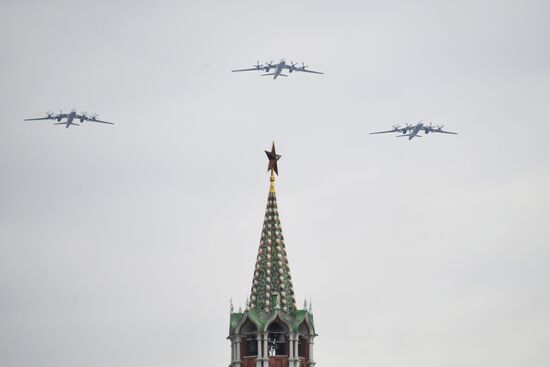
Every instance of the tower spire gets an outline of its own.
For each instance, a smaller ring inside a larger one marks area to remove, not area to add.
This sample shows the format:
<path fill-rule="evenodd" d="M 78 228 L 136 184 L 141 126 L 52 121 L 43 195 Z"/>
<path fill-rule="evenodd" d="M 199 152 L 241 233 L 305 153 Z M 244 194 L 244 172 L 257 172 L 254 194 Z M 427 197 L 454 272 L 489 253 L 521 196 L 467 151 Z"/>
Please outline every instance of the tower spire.
<path fill-rule="evenodd" d="M 255 266 L 251 291 L 243 313 L 240 307 L 238 313 L 233 313 L 233 305 L 231 305 L 229 336 L 231 343 L 231 360 L 230 367 L 265 367 L 275 365 L 294 367 L 299 366 L 315 367 L 316 363 L 313 358 L 313 341 L 316 336 L 313 319 L 311 301 L 305 300 L 303 309 L 298 309 L 295 301 L 295 297 L 276 199 L 275 179 L 278 174 L 277 162 L 282 157 L 277 154 L 273 143 L 270 151 L 265 151 L 269 162 L 268 169 L 270 182 L 267 203 Z"/>
<path fill-rule="evenodd" d="M 276 153 L 274 142 L 270 151 L 265 151 L 269 160 L 268 171 L 270 171 L 270 185 L 267 204 L 259 247 L 250 300 L 250 309 L 266 312 L 272 312 L 280 307 L 285 313 L 296 309 L 294 294 L 287 256 L 278 212 L 275 187 L 275 177 L 278 173 L 277 161 L 282 157 Z"/>
<path fill-rule="evenodd" d="M 271 170 L 270 181 L 270 187 L 269 192 L 271 193 L 275 193 L 275 177 L 273 169 Z"/>

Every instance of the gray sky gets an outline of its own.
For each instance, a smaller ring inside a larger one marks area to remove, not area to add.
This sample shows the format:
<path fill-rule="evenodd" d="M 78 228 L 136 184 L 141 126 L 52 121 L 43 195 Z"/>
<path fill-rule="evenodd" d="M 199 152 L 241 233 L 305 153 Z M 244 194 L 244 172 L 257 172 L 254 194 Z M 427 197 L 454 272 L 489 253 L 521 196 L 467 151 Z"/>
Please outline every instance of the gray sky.
<path fill-rule="evenodd" d="M 281 154 L 278 199 L 298 303 L 311 296 L 319 335 L 315 353 L 320 366 L 441 367 L 540 367 L 549 365 L 550 309 L 549 190 L 550 4 L 546 1 L 335 1 L 331 2 L 183 1 L 5 1 L 0 1 L 0 98 L 2 105 L 0 128 L 0 365 L 12 367 L 226 366 L 229 362 L 228 299 L 243 303 L 249 291 L 268 189 L 264 151 L 274 139 Z M 232 74 L 231 69 L 282 58 L 303 62 L 327 75 L 297 75 L 274 81 L 254 73 Z M 422 119 L 461 133 L 457 136 L 430 136 L 409 142 L 389 136 L 368 136 L 368 132 Z M 24 123 L 22 119 L 73 107 L 119 123 L 113 126 L 87 125 L 65 129 L 46 122 Z"/>

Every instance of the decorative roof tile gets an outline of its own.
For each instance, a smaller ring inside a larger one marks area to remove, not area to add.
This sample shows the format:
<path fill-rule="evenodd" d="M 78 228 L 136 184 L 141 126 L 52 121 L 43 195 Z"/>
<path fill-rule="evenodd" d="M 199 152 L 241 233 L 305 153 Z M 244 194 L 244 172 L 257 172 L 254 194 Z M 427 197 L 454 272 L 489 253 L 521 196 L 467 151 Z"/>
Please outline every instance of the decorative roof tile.
<path fill-rule="evenodd" d="M 271 183 L 264 220 L 259 248 L 253 282 L 252 292 L 256 297 L 254 298 L 255 302 L 250 304 L 250 308 L 258 311 L 271 312 L 275 310 L 278 304 L 276 299 L 283 295 L 281 302 L 285 305 L 284 310 L 288 312 L 296 310 L 294 296 L 286 251 L 278 214 L 277 201 L 274 185 L 274 176 L 271 176 Z M 272 274 L 277 274 L 274 280 Z M 270 214 L 275 212 L 275 216 Z"/>

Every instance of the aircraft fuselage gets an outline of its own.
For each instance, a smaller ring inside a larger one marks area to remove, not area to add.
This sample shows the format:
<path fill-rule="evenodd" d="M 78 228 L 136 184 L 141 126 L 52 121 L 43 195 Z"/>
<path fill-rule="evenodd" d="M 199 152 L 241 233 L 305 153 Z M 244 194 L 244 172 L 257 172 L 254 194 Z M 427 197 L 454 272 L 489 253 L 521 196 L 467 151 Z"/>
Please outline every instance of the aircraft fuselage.
<path fill-rule="evenodd" d="M 77 125 L 73 123 L 73 119 L 74 120 L 76 116 L 76 112 L 74 111 L 73 111 L 68 114 L 66 124 L 66 128 L 67 128 L 71 125 Z"/>
<path fill-rule="evenodd" d="M 408 140 L 412 140 L 415 136 L 417 136 L 420 131 L 421 131 L 423 127 L 423 123 L 418 123 L 411 131 L 409 134 L 409 136 Z"/>
<path fill-rule="evenodd" d="M 274 74 L 274 79 L 276 79 L 283 71 L 286 65 L 286 62 L 283 60 L 281 60 L 281 61 L 276 67 Z"/>

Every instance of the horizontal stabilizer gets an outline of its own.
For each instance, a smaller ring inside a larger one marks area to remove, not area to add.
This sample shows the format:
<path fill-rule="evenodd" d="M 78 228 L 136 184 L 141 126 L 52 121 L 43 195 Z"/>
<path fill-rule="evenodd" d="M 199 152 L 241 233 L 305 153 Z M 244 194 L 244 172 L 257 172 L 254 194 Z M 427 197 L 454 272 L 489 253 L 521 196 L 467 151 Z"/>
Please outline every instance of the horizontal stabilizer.
<path fill-rule="evenodd" d="M 59 122 L 57 123 L 53 123 L 53 125 L 63 125 L 72 126 L 80 126 L 80 124 L 72 123 L 70 123 L 67 125 L 67 122 Z"/>

